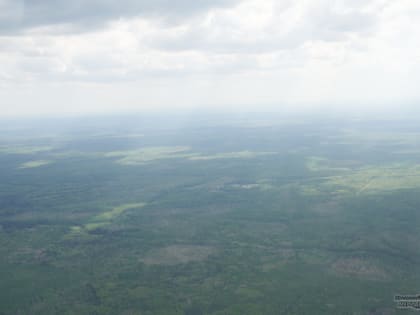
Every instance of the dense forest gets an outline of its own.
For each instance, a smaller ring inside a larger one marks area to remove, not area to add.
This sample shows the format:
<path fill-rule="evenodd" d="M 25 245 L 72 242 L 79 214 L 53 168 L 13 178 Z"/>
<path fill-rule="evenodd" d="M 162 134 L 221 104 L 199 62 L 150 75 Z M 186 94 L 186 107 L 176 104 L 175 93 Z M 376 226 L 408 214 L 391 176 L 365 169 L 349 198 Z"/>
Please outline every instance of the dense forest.
<path fill-rule="evenodd" d="M 320 118 L 268 116 L 150 116 L 98 117 L 40 121 L 4 121 L 0 126 L 0 314 L 140 314 L 144 315 L 373 314 L 397 314 L 394 294 L 417 294 L 420 277 L 420 141 L 420 126 L 416 120 L 393 121 L 382 119 Z"/>

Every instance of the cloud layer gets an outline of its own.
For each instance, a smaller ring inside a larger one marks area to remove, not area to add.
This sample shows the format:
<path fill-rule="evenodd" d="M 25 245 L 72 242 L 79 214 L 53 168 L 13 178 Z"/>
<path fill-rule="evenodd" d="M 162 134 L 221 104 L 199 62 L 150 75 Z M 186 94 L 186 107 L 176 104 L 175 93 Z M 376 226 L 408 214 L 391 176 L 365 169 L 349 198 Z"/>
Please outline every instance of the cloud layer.
<path fill-rule="evenodd" d="M 417 102 L 420 96 L 415 83 L 419 78 L 420 44 L 420 3 L 415 0 L 390 1 L 386 0 L 328 0 L 306 1 L 243 0 L 117 1 L 46 1 L 32 0 L 22 1 L 0 0 L 0 97 L 4 111 L 21 113 L 154 108 L 206 106 L 255 106 L 260 104 L 274 106 L 300 106 L 304 104 L 381 104 Z"/>
<path fill-rule="evenodd" d="M 176 1 L 162 0 L 147 1 L 143 0 L 121 0 L 117 1 L 107 0 L 74 0 L 70 1 L 62 0 L 1 0 L 0 5 L 2 13 L 0 16 L 0 27 L 3 32 L 13 32 L 20 31 L 35 27 L 50 26 L 64 26 L 67 31 L 75 30 L 81 32 L 94 28 L 100 27 L 110 21 L 136 17 L 153 17 L 161 19 L 172 19 L 176 20 L 181 18 L 186 17 L 214 8 L 228 6 L 234 4 L 234 0 L 180 0 Z"/>

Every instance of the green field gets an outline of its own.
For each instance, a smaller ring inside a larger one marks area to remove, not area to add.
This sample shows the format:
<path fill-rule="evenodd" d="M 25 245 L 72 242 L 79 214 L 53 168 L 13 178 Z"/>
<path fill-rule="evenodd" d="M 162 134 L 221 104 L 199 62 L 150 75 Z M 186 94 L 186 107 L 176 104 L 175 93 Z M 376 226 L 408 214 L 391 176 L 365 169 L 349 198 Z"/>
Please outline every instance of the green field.
<path fill-rule="evenodd" d="M 395 294 L 418 294 L 420 286 L 420 124 L 414 120 L 322 119 L 269 117 L 177 117 L 99 117 L 80 120 L 70 119 L 48 124 L 26 122 L 17 132 L 3 132 L 0 141 L 0 314 L 95 314 L 182 315 L 367 314 L 405 314 L 410 311 L 397 310 L 393 298 Z M 4 122 L 0 127 L 7 131 L 10 122 Z"/>

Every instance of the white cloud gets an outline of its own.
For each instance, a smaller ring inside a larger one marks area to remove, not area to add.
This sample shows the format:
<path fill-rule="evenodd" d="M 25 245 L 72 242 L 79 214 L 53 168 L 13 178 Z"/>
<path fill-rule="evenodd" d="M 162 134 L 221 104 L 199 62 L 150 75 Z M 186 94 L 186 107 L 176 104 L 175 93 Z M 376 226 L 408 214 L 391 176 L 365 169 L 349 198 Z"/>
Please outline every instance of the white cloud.
<path fill-rule="evenodd" d="M 420 99 L 415 82 L 419 81 L 420 41 L 420 3 L 415 0 L 389 1 L 385 0 L 297 1 L 254 0 L 209 2 L 205 0 L 190 8 L 186 0 L 180 8 L 165 7 L 165 0 L 131 15 L 124 10 L 104 5 L 96 16 L 94 8 L 76 9 L 56 20 L 46 13 L 23 24 L 18 33 L 10 31 L 0 32 L 0 104 L 3 113 L 51 112 L 87 110 L 159 108 L 234 105 L 241 106 L 289 104 L 372 104 L 414 102 Z M 0 0 L 0 7 L 9 8 L 0 17 L 1 25 L 20 14 L 20 7 Z M 92 16 L 103 22 L 102 26 L 86 27 L 85 19 Z M 69 32 L 67 27 L 61 27 L 70 23 L 77 32 Z M 175 11 L 171 19 L 167 19 L 171 10 Z M 31 11 L 37 7 L 31 2 Z"/>

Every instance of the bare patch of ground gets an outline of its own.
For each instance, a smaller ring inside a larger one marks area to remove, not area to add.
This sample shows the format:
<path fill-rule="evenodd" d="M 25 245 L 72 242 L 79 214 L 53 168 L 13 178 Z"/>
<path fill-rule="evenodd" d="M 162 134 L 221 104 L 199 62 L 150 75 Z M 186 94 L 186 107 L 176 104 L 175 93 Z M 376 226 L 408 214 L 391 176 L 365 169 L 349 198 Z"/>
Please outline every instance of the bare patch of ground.
<path fill-rule="evenodd" d="M 384 280 L 388 278 L 388 274 L 384 269 L 373 262 L 366 259 L 356 258 L 340 258 L 334 262 L 331 266 L 332 271 L 338 275 L 351 276 L 362 277 L 367 279 L 376 280 Z"/>
<path fill-rule="evenodd" d="M 141 259 L 142 262 L 149 265 L 168 265 L 185 264 L 183 263 L 202 261 L 207 259 L 209 255 L 215 253 L 215 248 L 211 246 L 191 245 L 172 245 L 160 249 L 154 250 L 148 253 L 145 257 Z"/>

